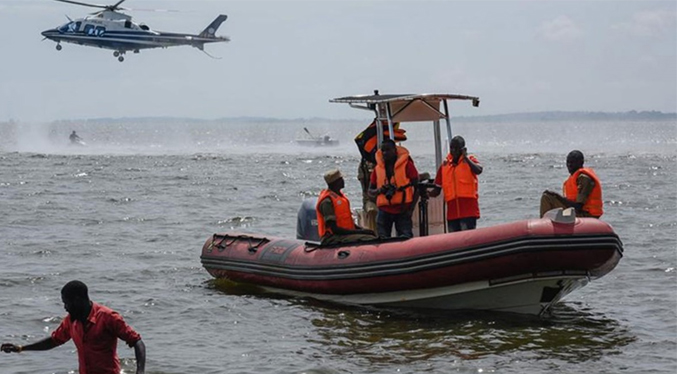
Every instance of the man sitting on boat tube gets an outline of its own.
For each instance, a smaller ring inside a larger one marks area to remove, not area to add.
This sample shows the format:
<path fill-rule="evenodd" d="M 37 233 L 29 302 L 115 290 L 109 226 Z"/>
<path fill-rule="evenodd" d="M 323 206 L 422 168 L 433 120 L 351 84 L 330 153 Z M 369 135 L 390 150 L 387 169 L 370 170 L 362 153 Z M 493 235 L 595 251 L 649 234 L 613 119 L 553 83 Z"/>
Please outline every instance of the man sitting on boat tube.
<path fill-rule="evenodd" d="M 328 188 L 321 191 L 316 207 L 318 224 L 318 232 L 321 238 L 321 244 L 326 245 L 343 244 L 353 242 L 364 241 L 376 239 L 373 231 L 361 228 L 354 223 L 348 198 L 340 190 L 346 186 L 341 172 L 336 168 L 325 173 L 324 178 L 327 184 Z"/>
<path fill-rule="evenodd" d="M 603 213 L 602 187 L 599 179 L 595 173 L 591 168 L 584 168 L 584 156 L 582 152 L 578 150 L 573 150 L 567 155 L 566 164 L 568 170 L 570 174 L 569 178 L 563 183 L 563 196 L 555 192 L 547 190 L 543 192 L 540 204 L 540 215 L 542 218 L 547 211 L 558 208 L 564 208 L 574 207 L 577 216 L 599 218 Z"/>

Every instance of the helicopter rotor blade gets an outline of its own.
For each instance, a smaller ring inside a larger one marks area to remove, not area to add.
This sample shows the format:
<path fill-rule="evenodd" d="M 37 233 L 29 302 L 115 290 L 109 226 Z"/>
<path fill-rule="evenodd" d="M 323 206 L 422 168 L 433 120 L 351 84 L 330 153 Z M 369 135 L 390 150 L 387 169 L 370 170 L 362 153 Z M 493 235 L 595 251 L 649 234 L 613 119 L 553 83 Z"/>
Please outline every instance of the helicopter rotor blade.
<path fill-rule="evenodd" d="M 61 2 L 68 3 L 85 6 L 99 8 L 105 9 L 109 7 L 105 5 L 95 4 L 85 3 L 76 1 L 68 0 L 53 0 L 56 1 Z"/>
<path fill-rule="evenodd" d="M 178 13 L 183 12 L 178 10 L 172 9 L 161 9 L 141 8 L 123 8 L 126 10 L 135 11 L 139 11 L 158 12 L 174 12 Z"/>
<path fill-rule="evenodd" d="M 108 5 L 96 4 L 87 3 L 71 0 L 55 0 L 55 1 L 74 4 L 79 5 L 104 9 L 112 11 L 119 10 L 128 10 L 125 8 L 120 7 L 120 6 L 125 0 L 120 0 L 116 3 L 112 5 Z"/>
<path fill-rule="evenodd" d="M 115 4 L 116 5 L 110 6 L 111 11 L 112 10 L 120 9 L 119 6 L 119 5 L 125 1 L 127 0 L 121 0 L 119 1 Z"/>

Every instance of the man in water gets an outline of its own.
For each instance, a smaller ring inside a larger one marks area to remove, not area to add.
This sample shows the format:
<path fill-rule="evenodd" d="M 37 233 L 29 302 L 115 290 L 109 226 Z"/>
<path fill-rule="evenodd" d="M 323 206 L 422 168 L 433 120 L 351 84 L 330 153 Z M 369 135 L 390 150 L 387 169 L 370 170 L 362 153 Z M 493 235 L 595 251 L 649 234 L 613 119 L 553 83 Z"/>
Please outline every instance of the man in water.
<path fill-rule="evenodd" d="M 595 173 L 591 168 L 584 168 L 584 156 L 582 152 L 577 150 L 572 150 L 567 156 L 566 163 L 570 176 L 563 184 L 563 196 L 555 192 L 547 190 L 543 192 L 540 204 L 540 216 L 543 217 L 546 212 L 552 209 L 574 207 L 576 212 L 577 216 L 598 218 L 602 216 L 603 212 L 602 187 L 599 179 Z"/>
<path fill-rule="evenodd" d="M 480 216 L 478 200 L 478 177 L 484 169 L 474 155 L 468 155 L 464 138 L 460 136 L 454 136 L 450 142 L 450 151 L 446 159 L 437 172 L 434 183 L 443 187 L 433 189 L 430 193 L 431 197 L 439 196 L 441 189 L 444 194 L 444 198 L 447 203 L 447 218 L 448 230 L 452 232 L 475 229 L 477 220 Z"/>
<path fill-rule="evenodd" d="M 77 133 L 73 130 L 69 137 L 71 143 L 79 143 L 83 140 L 76 134 Z"/>
<path fill-rule="evenodd" d="M 8 343 L 0 345 L 0 350 L 5 352 L 42 351 L 54 348 L 72 339 L 77 349 L 80 374 L 119 374 L 121 369 L 119 359 L 117 355 L 117 339 L 123 339 L 129 346 L 134 348 L 137 366 L 136 373 L 141 374 L 145 373 L 145 346 L 139 334 L 126 324 L 122 317 L 116 312 L 89 299 L 87 286 L 82 282 L 76 280 L 67 283 L 61 290 L 61 297 L 68 315 L 64 318 L 58 328 L 48 337 L 40 341 L 25 346 Z"/>
<path fill-rule="evenodd" d="M 418 190 L 415 186 L 419 179 L 418 172 L 406 148 L 399 146 L 389 137 L 382 141 L 381 147 L 376 154 L 376 165 L 370 179 L 369 195 L 376 198 L 378 208 L 377 219 L 377 228 L 379 237 L 390 238 L 393 224 L 399 237 L 413 238 L 413 229 L 412 214 L 419 197 Z"/>
<path fill-rule="evenodd" d="M 325 173 L 324 178 L 328 188 L 321 191 L 316 207 L 318 223 L 318 232 L 321 238 L 321 244 L 325 245 L 342 244 L 377 239 L 373 231 L 361 228 L 355 224 L 353 219 L 349 201 L 340 190 L 346 186 L 341 172 L 337 169 L 333 169 Z"/>

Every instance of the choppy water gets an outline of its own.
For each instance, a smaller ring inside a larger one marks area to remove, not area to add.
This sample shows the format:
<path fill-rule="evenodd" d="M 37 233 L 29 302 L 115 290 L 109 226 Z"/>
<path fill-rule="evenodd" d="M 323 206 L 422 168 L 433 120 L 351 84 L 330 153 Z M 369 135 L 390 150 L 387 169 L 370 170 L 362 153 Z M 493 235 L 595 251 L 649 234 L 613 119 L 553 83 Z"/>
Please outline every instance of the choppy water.
<path fill-rule="evenodd" d="M 89 284 L 92 299 L 118 310 L 142 335 L 148 350 L 147 373 L 539 373 L 543 372 L 638 373 L 671 373 L 677 370 L 677 144 L 677 124 L 662 122 L 630 123 L 460 123 L 456 128 L 485 167 L 481 180 L 481 227 L 537 216 L 540 191 L 559 188 L 567 173 L 563 163 L 567 151 L 581 149 L 604 183 L 605 217 L 624 240 L 626 254 L 615 271 L 571 295 L 545 319 L 490 313 L 457 314 L 408 312 L 330 305 L 311 300 L 256 295 L 216 285 L 198 261 L 202 244 L 211 234 L 232 229 L 293 238 L 300 200 L 321 191 L 323 171 L 338 166 L 347 174 L 347 195 L 359 202 L 359 186 L 355 178 L 358 156 L 350 140 L 364 123 L 306 123 L 278 123 L 108 124 L 1 125 L 0 150 L 0 340 L 26 344 L 48 335 L 65 315 L 58 292 L 63 284 L 77 278 Z M 77 359 L 72 342 L 51 351 L 0 355 L 0 373 L 76 373 Z M 424 142 L 429 131 L 411 126 L 407 143 L 419 168 L 434 175 L 432 151 Z M 303 149 L 291 142 L 303 126 L 338 137 L 343 145 L 329 149 Z M 65 140 L 73 128 L 86 140 L 88 147 L 68 147 Z M 133 372 L 133 350 L 119 346 L 126 372 Z"/>

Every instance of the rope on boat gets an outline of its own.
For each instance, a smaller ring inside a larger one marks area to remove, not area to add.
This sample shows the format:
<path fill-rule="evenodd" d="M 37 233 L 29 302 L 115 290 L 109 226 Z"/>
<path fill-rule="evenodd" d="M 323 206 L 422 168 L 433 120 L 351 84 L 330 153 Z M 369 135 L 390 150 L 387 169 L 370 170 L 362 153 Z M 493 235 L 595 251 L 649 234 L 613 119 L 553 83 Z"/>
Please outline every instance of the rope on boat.
<path fill-rule="evenodd" d="M 227 235 L 223 235 L 221 240 L 217 242 L 217 237 L 222 235 L 214 234 L 211 242 L 208 248 L 210 252 L 214 246 L 221 252 L 232 245 L 241 240 L 247 240 L 248 247 L 248 251 L 252 252 L 256 252 L 259 247 L 263 244 L 269 241 L 267 238 L 256 238 L 251 236 L 245 235 L 239 235 L 235 236 Z M 255 239 L 259 242 L 253 244 L 251 239 Z"/>

